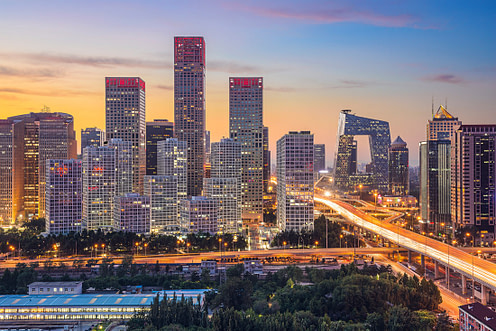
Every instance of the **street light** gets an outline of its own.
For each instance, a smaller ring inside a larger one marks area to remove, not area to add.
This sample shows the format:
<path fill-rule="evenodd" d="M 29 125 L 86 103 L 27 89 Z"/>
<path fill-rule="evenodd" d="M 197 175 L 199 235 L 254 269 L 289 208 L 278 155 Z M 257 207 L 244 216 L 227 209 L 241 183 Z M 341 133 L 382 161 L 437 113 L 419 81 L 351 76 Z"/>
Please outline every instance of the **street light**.
<path fill-rule="evenodd" d="M 102 254 L 104 257 L 105 253 L 105 244 L 101 244 L 102 250 Z"/>
<path fill-rule="evenodd" d="M 374 193 L 374 202 L 375 200 L 374 207 L 374 213 L 376 213 L 377 203 L 377 195 L 378 195 L 377 191 L 375 192 Z"/>
<path fill-rule="evenodd" d="M 137 242 L 135 242 L 136 250 L 136 256 L 138 256 L 138 251 L 139 243 Z"/>
<path fill-rule="evenodd" d="M 473 248 L 475 244 L 473 235 L 470 234 L 472 233 L 467 232 L 466 235 L 467 239 L 468 237 L 472 237 Z"/>
<path fill-rule="evenodd" d="M 144 243 L 144 247 L 145 251 L 144 255 L 146 256 L 147 254 L 147 249 L 148 243 Z"/>
<path fill-rule="evenodd" d="M 342 243 L 341 245 L 342 242 L 343 234 L 341 234 L 339 235 L 340 241 L 340 248 L 342 248 Z"/>

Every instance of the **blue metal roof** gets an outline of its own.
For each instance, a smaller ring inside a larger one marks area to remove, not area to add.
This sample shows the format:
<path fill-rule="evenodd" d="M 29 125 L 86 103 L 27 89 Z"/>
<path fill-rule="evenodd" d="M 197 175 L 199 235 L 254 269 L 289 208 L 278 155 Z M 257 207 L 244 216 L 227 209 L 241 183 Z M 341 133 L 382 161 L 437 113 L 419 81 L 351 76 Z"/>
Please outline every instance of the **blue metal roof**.
<path fill-rule="evenodd" d="M 85 294 L 67 295 L 0 295 L 0 308 L 29 307 L 69 307 L 92 306 L 123 306 L 146 307 L 152 303 L 157 294 Z M 197 295 L 203 295 L 208 289 L 196 289 L 194 290 L 171 290 L 158 292 L 161 298 L 166 293 L 169 299 L 173 297 L 174 293 L 180 299 L 183 294 L 185 298 L 192 298 L 194 303 L 197 303 Z"/>

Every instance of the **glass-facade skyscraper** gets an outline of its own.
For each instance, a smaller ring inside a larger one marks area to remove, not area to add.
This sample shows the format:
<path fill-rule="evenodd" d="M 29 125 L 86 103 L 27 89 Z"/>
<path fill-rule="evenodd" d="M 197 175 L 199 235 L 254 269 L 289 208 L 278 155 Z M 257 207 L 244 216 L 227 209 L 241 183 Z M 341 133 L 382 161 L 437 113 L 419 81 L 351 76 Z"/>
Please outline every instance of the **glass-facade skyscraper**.
<path fill-rule="evenodd" d="M 205 52 L 205 42 L 203 37 L 174 37 L 174 95 L 175 137 L 180 141 L 186 142 L 188 150 L 187 157 L 187 196 L 201 196 L 204 174 L 205 150 L 205 124 L 206 119 L 205 98 L 205 75 L 206 71 Z"/>
<path fill-rule="evenodd" d="M 133 182 L 133 192 L 143 192 L 143 178 L 146 172 L 146 155 L 145 150 L 146 146 L 145 97 L 145 83 L 140 77 L 106 77 L 106 141 L 115 138 L 131 142 L 133 154 L 132 162 Z"/>
<path fill-rule="evenodd" d="M 241 144 L 242 158 L 242 184 L 241 188 L 242 200 L 242 219 L 262 221 L 263 193 L 263 77 L 231 77 L 229 80 L 229 120 L 230 138 Z"/>
<path fill-rule="evenodd" d="M 81 153 L 84 148 L 89 146 L 98 147 L 103 145 L 104 139 L 104 133 L 101 129 L 94 127 L 91 128 L 81 129 Z"/>
<path fill-rule="evenodd" d="M 400 136 L 398 136 L 391 145 L 389 149 L 389 193 L 393 195 L 408 195 L 409 191 L 409 152 L 407 147 L 407 143 L 402 140 Z"/>
<path fill-rule="evenodd" d="M 152 122 L 146 122 L 146 175 L 157 175 L 157 142 L 165 140 L 173 137 L 174 128 L 174 124 L 165 119 L 156 119 Z"/>

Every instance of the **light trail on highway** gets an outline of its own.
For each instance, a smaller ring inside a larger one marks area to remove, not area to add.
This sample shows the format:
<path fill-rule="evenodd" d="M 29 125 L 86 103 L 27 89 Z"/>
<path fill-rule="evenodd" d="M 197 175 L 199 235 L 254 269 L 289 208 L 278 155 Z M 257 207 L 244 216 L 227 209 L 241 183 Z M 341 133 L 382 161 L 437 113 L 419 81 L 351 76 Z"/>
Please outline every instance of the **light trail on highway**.
<path fill-rule="evenodd" d="M 344 202 L 316 194 L 314 200 L 333 209 L 344 217 L 351 221 L 356 225 L 375 233 L 400 246 L 436 260 L 440 263 L 492 289 L 496 291 L 496 265 L 492 263 L 474 256 L 454 247 L 421 235 L 392 224 L 386 221 L 380 221 L 358 209 Z"/>

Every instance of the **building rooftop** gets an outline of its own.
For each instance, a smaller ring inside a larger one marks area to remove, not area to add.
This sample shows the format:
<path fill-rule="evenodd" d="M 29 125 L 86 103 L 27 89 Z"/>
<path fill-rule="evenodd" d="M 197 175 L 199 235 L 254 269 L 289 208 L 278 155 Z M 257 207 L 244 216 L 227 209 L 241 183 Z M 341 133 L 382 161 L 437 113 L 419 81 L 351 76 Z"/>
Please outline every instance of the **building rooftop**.
<path fill-rule="evenodd" d="M 34 282 L 28 285 L 29 286 L 46 286 L 51 287 L 58 286 L 62 287 L 67 286 L 75 286 L 83 283 L 81 282 L 83 281 L 67 281 L 65 282 L 61 281 L 59 282 Z"/>
<path fill-rule="evenodd" d="M 407 143 L 403 140 L 402 139 L 399 135 L 391 144 L 391 146 L 402 146 L 406 147 L 407 145 Z"/>
<path fill-rule="evenodd" d="M 61 295 L 38 295 L 34 296 L 26 295 L 0 295 L 0 308 L 39 307 L 60 307 L 101 306 L 137 306 L 146 307 L 150 305 L 158 293 L 151 294 L 91 294 Z M 175 294 L 179 299 L 183 294 L 186 299 L 191 298 L 196 305 L 198 295 L 202 295 L 209 290 L 202 289 L 197 290 L 178 290 L 162 291 L 158 292 L 161 298 L 165 294 L 171 299 Z"/>
<path fill-rule="evenodd" d="M 457 120 L 457 118 L 453 117 L 447 110 L 444 106 L 440 105 L 435 115 L 434 114 L 434 119 L 450 119 Z"/>
<path fill-rule="evenodd" d="M 464 311 L 468 313 L 474 317 L 480 322 L 492 330 L 496 330 L 496 312 L 488 308 L 488 307 L 477 302 L 469 304 L 460 306 L 459 309 Z"/>

